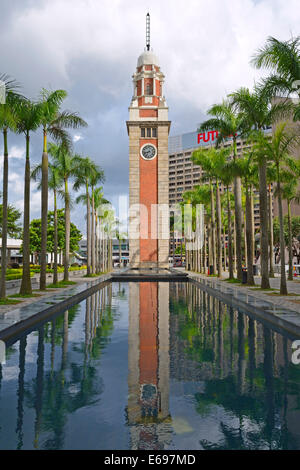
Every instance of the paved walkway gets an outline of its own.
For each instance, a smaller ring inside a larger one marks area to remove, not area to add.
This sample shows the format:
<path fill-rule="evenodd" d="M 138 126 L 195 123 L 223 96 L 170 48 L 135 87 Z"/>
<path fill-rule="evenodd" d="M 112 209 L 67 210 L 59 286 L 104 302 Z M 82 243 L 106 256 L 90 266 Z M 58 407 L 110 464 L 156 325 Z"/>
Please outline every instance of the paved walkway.
<path fill-rule="evenodd" d="M 226 298 L 245 308 L 255 314 L 268 321 L 272 321 L 279 326 L 286 327 L 290 332 L 297 331 L 297 334 L 300 333 L 300 299 L 297 295 L 288 297 L 276 295 L 269 291 L 265 292 L 244 285 L 227 283 L 225 279 L 220 279 L 196 273 L 189 272 L 189 278 L 207 287 L 216 291 L 216 295 L 224 296 L 226 303 Z M 288 285 L 289 291 L 296 294 L 300 294 L 300 282 L 296 281 L 288 281 Z M 270 279 L 271 288 L 279 288 L 280 278 Z M 260 283 L 260 277 L 254 278 L 258 286 Z"/>
<path fill-rule="evenodd" d="M 27 325 L 38 321 L 38 316 L 43 314 L 52 313 L 61 309 L 68 308 L 64 306 L 71 300 L 75 302 L 83 298 L 83 293 L 102 282 L 106 280 L 110 279 L 110 274 L 105 274 L 98 277 L 88 278 L 81 277 L 76 277 L 76 284 L 68 287 L 43 291 L 37 291 L 38 297 L 22 299 L 21 304 L 9 305 L 4 305 L 0 306 L 0 337 L 4 336 L 4 330 L 10 329 L 17 330 L 21 324 Z"/>

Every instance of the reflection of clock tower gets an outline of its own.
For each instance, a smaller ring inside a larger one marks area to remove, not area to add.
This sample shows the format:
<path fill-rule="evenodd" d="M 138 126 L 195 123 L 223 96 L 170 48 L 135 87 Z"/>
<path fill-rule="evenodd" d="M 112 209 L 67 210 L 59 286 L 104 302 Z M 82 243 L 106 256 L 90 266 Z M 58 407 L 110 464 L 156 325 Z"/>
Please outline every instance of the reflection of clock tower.
<path fill-rule="evenodd" d="M 164 76 L 160 69 L 157 58 L 150 49 L 150 17 L 148 12 L 146 23 L 146 46 L 145 50 L 138 59 L 136 72 L 133 76 L 134 93 L 129 109 L 129 118 L 127 125 L 129 140 L 129 189 L 130 195 L 129 202 L 130 206 L 129 219 L 130 263 L 131 268 L 168 267 L 169 241 L 166 235 L 165 224 L 168 217 L 167 212 L 162 215 L 169 203 L 168 190 L 169 183 L 168 178 L 168 137 L 170 125 L 168 118 L 168 107 L 162 93 Z"/>

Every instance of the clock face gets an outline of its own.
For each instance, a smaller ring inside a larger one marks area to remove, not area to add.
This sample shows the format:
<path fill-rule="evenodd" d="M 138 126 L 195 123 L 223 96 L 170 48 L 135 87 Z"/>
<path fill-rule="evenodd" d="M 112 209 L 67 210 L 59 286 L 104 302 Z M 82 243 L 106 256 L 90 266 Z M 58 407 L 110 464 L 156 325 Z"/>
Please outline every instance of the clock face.
<path fill-rule="evenodd" d="M 151 144 L 145 144 L 141 149 L 141 156 L 146 160 L 151 160 L 156 157 L 157 151 L 155 146 Z"/>

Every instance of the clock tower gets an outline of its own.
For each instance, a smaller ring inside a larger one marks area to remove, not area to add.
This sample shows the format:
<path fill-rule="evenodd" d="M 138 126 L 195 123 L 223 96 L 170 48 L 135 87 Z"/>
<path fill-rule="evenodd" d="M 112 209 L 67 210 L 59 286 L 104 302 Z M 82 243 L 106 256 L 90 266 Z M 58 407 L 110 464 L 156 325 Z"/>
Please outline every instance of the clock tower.
<path fill-rule="evenodd" d="M 150 17 L 149 12 L 146 17 L 146 47 L 143 53 L 138 58 L 136 71 L 133 76 L 133 95 L 129 109 L 129 119 L 126 124 L 129 137 L 129 223 L 130 267 L 134 269 L 161 268 L 168 268 L 169 246 L 169 232 L 166 227 L 169 223 L 168 206 L 169 202 L 168 149 L 168 139 L 170 124 L 168 117 L 168 109 L 163 92 L 164 75 L 161 71 L 157 57 L 150 48 Z"/>

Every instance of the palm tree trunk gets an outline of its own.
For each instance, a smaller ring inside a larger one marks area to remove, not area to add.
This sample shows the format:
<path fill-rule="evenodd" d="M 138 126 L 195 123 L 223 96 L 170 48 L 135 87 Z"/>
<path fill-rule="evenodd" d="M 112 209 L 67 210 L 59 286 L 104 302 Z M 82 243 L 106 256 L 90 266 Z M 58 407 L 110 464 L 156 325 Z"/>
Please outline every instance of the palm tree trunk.
<path fill-rule="evenodd" d="M 90 203 L 89 196 L 88 183 L 86 183 L 86 192 L 87 216 L 86 214 L 87 218 L 87 275 L 90 275 L 91 273 L 91 248 L 90 229 Z"/>
<path fill-rule="evenodd" d="M 6 283 L 7 245 L 7 216 L 8 194 L 8 158 L 7 135 L 7 128 L 4 128 L 3 132 L 4 144 L 4 150 L 3 173 L 3 189 L 2 202 L 3 206 L 2 233 L 1 261 L 1 265 L 0 298 L 5 300 L 6 296 Z"/>
<path fill-rule="evenodd" d="M 230 195 L 228 185 L 226 189 L 227 195 L 227 203 L 228 223 L 228 252 L 229 272 L 229 279 L 233 279 L 234 277 L 233 263 L 232 242 L 232 231 L 231 212 Z"/>
<path fill-rule="evenodd" d="M 233 229 L 233 242 L 234 260 L 234 272 L 237 272 L 237 263 L 236 246 L 236 229 L 235 218 L 234 216 Z"/>
<path fill-rule="evenodd" d="M 218 277 L 222 277 L 222 250 L 221 231 L 221 224 L 222 226 L 221 217 L 221 206 L 220 193 L 218 180 L 216 178 L 216 205 L 217 227 L 217 263 Z"/>
<path fill-rule="evenodd" d="M 99 265 L 99 260 L 98 243 L 98 222 L 96 210 L 95 211 L 95 259 L 96 273 L 99 273 L 100 270 Z"/>
<path fill-rule="evenodd" d="M 202 261 L 202 273 L 206 274 L 207 258 L 207 227 L 205 223 L 204 225 L 203 243 Z"/>
<path fill-rule="evenodd" d="M 253 249 L 253 242 L 252 238 L 253 234 L 252 227 L 252 216 L 251 212 L 252 210 L 250 188 L 246 183 L 246 206 L 245 210 L 246 220 L 246 234 L 247 256 L 247 285 L 255 285 L 253 273 L 253 260 L 254 256 Z"/>
<path fill-rule="evenodd" d="M 267 164 L 268 163 L 264 162 L 259 165 L 259 191 L 260 213 L 260 247 L 261 255 L 260 253 L 261 263 L 261 288 L 266 289 L 270 288 L 269 278 L 268 259 L 269 258 L 268 251 L 268 215 L 267 192 L 267 180 L 266 176 Z"/>
<path fill-rule="evenodd" d="M 270 278 L 274 278 L 274 259 L 273 261 L 274 256 L 273 245 L 274 245 L 273 226 L 273 222 L 272 199 L 272 193 L 271 186 L 269 183 L 269 246 L 270 244 L 269 253 L 270 265 L 269 276 Z"/>
<path fill-rule="evenodd" d="M 224 268 L 224 272 L 226 272 L 227 265 L 226 262 L 227 261 L 226 258 L 227 258 L 226 254 L 226 250 L 225 233 L 225 225 L 223 225 L 223 231 L 222 235 L 223 239 L 223 250 L 224 262 L 223 264 Z"/>
<path fill-rule="evenodd" d="M 212 249 L 212 238 L 211 233 L 212 235 L 212 231 L 211 222 L 208 226 L 207 230 L 208 232 L 208 273 L 211 274 L 211 271 L 210 271 L 213 260 Z"/>
<path fill-rule="evenodd" d="M 44 129 L 44 145 L 42 159 L 42 177 L 41 186 L 42 184 L 41 193 L 41 247 L 40 278 L 40 290 L 46 290 L 46 276 L 47 254 L 47 237 L 48 215 L 48 164 L 47 141 L 47 133 Z"/>
<path fill-rule="evenodd" d="M 94 213 L 94 188 L 92 188 L 92 225 L 91 232 L 92 230 L 91 237 L 91 251 L 92 269 L 92 274 L 95 274 L 95 232 Z"/>
<path fill-rule="evenodd" d="M 284 231 L 284 225 L 283 218 L 282 201 L 281 188 L 279 176 L 279 169 L 277 169 L 277 182 L 278 202 L 279 214 L 280 236 L 280 253 L 281 267 L 280 290 L 280 295 L 288 295 L 287 288 L 285 269 L 285 254 Z"/>
<path fill-rule="evenodd" d="M 251 186 L 251 222 L 252 238 L 252 242 L 253 258 L 255 255 L 255 230 L 254 213 L 254 199 L 253 190 L 253 186 Z"/>
<path fill-rule="evenodd" d="M 234 188 L 235 210 L 235 250 L 236 254 L 235 261 L 237 269 L 237 278 L 242 282 L 242 201 L 241 178 L 236 176 L 234 179 Z M 234 161 L 236 161 L 237 155 L 237 149 L 236 138 L 234 135 L 233 140 L 233 155 Z"/>
<path fill-rule="evenodd" d="M 32 294 L 32 290 L 30 274 L 30 168 L 29 149 L 29 145 L 30 141 L 29 132 L 26 135 L 26 153 L 24 187 L 24 205 L 23 228 L 23 265 L 22 280 L 20 288 L 20 294 Z"/>
<path fill-rule="evenodd" d="M 68 188 L 68 182 L 66 177 L 65 179 L 65 243 L 64 264 L 64 281 L 68 281 L 69 279 L 69 261 L 70 241 L 70 204 Z"/>
<path fill-rule="evenodd" d="M 212 268 L 213 266 L 212 272 L 209 273 L 211 274 L 215 274 L 216 268 L 216 231 L 215 216 L 215 212 L 214 193 L 213 186 L 210 182 L 211 200 L 211 239 L 212 245 L 211 243 L 212 251 Z"/>
<path fill-rule="evenodd" d="M 234 187 L 235 209 L 235 230 L 236 238 L 235 242 L 236 258 L 237 273 L 237 277 L 241 282 L 242 278 L 242 202 L 241 185 L 241 181 L 240 177 L 235 177 L 234 182 Z"/>
<path fill-rule="evenodd" d="M 57 221 L 57 198 L 56 191 L 54 188 L 54 257 L 53 278 L 53 284 L 57 284 L 58 280 L 58 242 Z"/>
<path fill-rule="evenodd" d="M 292 230 L 291 211 L 291 204 L 290 200 L 287 200 L 288 210 L 288 241 L 289 261 L 289 267 L 288 280 L 292 281 L 293 279 L 293 259 L 292 236 Z"/>

